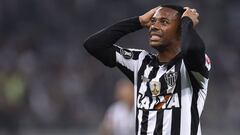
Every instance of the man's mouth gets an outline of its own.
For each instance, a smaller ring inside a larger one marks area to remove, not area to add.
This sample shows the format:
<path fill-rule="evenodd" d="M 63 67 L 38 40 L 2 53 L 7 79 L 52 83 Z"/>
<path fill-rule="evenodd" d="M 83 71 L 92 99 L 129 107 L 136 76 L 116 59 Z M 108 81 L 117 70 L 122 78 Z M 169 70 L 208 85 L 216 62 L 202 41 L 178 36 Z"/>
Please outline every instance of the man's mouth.
<path fill-rule="evenodd" d="M 150 40 L 154 40 L 152 41 L 156 40 L 160 40 L 160 36 L 158 35 L 150 35 Z"/>
<path fill-rule="evenodd" d="M 154 41 L 159 40 L 160 40 L 162 36 L 160 34 L 154 33 L 150 33 L 150 40 Z"/>

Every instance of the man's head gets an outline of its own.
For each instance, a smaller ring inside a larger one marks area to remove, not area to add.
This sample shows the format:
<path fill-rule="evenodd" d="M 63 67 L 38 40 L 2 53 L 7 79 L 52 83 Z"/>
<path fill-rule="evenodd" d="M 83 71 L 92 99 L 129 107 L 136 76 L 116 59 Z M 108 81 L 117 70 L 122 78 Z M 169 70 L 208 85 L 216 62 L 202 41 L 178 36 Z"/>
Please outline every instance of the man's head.
<path fill-rule="evenodd" d="M 170 45 L 172 45 L 178 41 L 179 41 L 180 37 L 180 31 L 181 17 L 184 11 L 185 11 L 183 7 L 171 5 L 165 5 L 158 8 L 155 13 L 151 19 L 151 24 L 149 28 L 149 35 L 150 33 L 149 43 L 152 47 L 158 49 L 156 50 L 161 51 L 163 50 Z"/>
<path fill-rule="evenodd" d="M 132 106 L 133 105 L 134 89 L 132 84 L 129 80 L 123 79 L 122 79 L 118 81 L 116 85 L 116 92 L 115 94 L 117 95 L 115 95 L 118 101 L 120 101 L 127 104 L 128 106 Z"/>

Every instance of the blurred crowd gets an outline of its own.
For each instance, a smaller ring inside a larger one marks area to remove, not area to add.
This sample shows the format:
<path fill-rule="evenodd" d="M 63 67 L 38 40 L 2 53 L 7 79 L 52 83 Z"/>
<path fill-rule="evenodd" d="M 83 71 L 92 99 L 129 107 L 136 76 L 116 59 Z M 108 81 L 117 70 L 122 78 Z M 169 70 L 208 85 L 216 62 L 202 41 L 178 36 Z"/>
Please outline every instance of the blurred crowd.
<path fill-rule="evenodd" d="M 240 99 L 240 73 L 238 69 L 240 65 L 240 41 L 238 36 L 240 35 L 240 2 L 236 0 L 194 0 L 188 1 L 170 0 L 168 1 L 144 0 L 36 0 L 0 0 L 0 130 L 15 132 L 23 128 L 88 128 L 97 127 L 102 119 L 107 108 L 113 101 L 115 82 L 123 75 L 116 69 L 110 69 L 105 67 L 91 56 L 83 49 L 82 44 L 89 35 L 117 21 L 128 17 L 140 15 L 152 8 L 167 2 L 195 7 L 200 12 L 200 23 L 197 28 L 201 36 L 204 40 L 210 57 L 212 61 L 212 71 L 210 76 L 209 93 L 203 115 L 203 132 L 211 134 L 220 133 L 223 129 L 232 133 L 232 135 L 236 135 L 240 128 Z M 147 44 L 147 31 L 141 30 L 121 40 L 118 44 L 125 47 L 141 48 L 151 50 Z"/>

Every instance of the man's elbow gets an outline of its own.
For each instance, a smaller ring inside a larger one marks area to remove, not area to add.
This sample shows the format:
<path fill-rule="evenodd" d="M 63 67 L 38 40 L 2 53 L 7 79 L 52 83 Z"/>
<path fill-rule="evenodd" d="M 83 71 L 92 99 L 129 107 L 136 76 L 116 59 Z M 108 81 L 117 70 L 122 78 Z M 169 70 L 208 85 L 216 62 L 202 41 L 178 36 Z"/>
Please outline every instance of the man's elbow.
<path fill-rule="evenodd" d="M 90 38 L 88 38 L 84 41 L 83 45 L 85 49 L 89 52 L 91 49 L 92 48 L 91 45 L 92 44 Z"/>
<path fill-rule="evenodd" d="M 90 53 L 92 54 L 96 49 L 97 49 L 95 43 L 96 45 L 96 40 L 95 42 L 94 37 L 91 36 L 89 37 L 84 41 L 83 45 L 86 50 Z"/>

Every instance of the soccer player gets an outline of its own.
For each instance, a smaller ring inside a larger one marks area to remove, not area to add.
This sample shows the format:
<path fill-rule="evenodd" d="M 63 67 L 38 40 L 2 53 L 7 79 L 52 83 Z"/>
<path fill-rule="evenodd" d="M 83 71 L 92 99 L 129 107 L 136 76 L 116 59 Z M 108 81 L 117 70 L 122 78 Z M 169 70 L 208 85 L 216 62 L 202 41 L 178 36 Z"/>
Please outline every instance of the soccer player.
<path fill-rule="evenodd" d="M 206 98 L 210 65 L 210 61 L 206 53 L 204 43 L 196 32 L 194 27 L 198 24 L 198 12 L 194 9 L 172 5 L 164 5 L 155 8 L 140 16 L 126 19 L 108 27 L 98 32 L 91 36 L 85 41 L 84 46 L 88 52 L 109 67 L 118 67 L 134 84 L 136 115 L 136 135 L 201 135 L 200 118 Z M 120 38 L 130 33 L 138 30 L 146 27 L 149 31 L 149 42 L 150 46 L 156 49 L 158 53 L 154 54 L 145 50 L 124 48 L 120 47 L 115 44 Z"/>
<path fill-rule="evenodd" d="M 117 82 L 115 90 L 115 95 L 116 101 L 108 108 L 102 123 L 100 127 L 100 131 L 101 135 L 134 135 L 134 120 L 133 93 L 134 93 L 133 88 L 134 90 L 132 83 L 128 80 L 122 79 Z"/>

